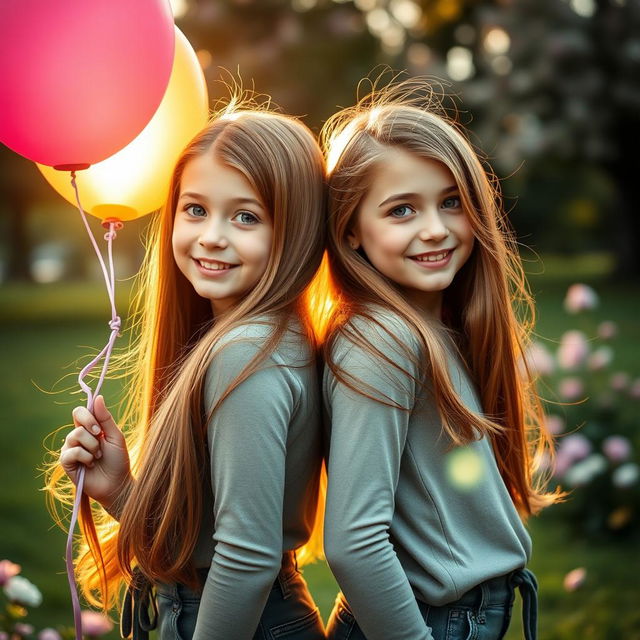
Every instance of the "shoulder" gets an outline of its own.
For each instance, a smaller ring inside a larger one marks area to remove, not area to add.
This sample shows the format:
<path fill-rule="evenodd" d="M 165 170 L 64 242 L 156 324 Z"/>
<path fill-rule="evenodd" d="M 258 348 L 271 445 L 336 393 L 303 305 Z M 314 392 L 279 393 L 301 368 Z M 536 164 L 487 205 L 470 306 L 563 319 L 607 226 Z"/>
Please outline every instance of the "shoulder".
<path fill-rule="evenodd" d="M 272 384 L 276 384 L 275 378 L 282 379 L 282 384 L 292 387 L 300 386 L 297 381 L 303 368 L 314 364 L 314 354 L 307 337 L 299 322 L 294 318 L 286 321 L 287 325 L 281 336 L 277 338 L 278 330 L 282 324 L 282 319 L 265 316 L 250 319 L 229 329 L 213 346 L 211 359 L 207 368 L 205 383 L 208 388 L 222 389 L 231 384 L 247 370 L 249 375 L 245 378 L 253 384 L 258 384 L 257 377 L 262 378 L 267 374 Z M 258 372 L 265 372 L 258 376 Z"/>
<path fill-rule="evenodd" d="M 346 392 L 350 403 L 355 399 L 360 403 L 363 396 L 388 406 L 410 409 L 413 405 L 417 381 L 420 376 L 420 351 L 417 337 L 400 314 L 381 308 L 368 308 L 353 316 L 339 329 L 339 333 L 329 345 L 323 379 L 326 401 L 333 404 L 337 397 L 342 399 Z"/>
<path fill-rule="evenodd" d="M 421 351 L 417 336 L 402 316 L 395 311 L 379 306 L 370 305 L 360 313 L 353 316 L 343 325 L 334 340 L 331 350 L 331 356 L 334 362 L 360 354 L 365 351 L 370 353 L 374 360 L 379 357 L 402 361 L 420 358 Z"/>
<path fill-rule="evenodd" d="M 312 350 L 307 337 L 299 321 L 295 317 L 285 321 L 287 326 L 276 343 L 271 343 L 282 323 L 282 319 L 268 316 L 260 316 L 248 320 L 229 329 L 217 342 L 213 349 L 213 361 L 231 358 L 255 357 L 258 353 L 263 353 L 271 345 L 271 351 L 266 357 L 280 364 L 295 364 L 301 359 L 309 359 Z"/>

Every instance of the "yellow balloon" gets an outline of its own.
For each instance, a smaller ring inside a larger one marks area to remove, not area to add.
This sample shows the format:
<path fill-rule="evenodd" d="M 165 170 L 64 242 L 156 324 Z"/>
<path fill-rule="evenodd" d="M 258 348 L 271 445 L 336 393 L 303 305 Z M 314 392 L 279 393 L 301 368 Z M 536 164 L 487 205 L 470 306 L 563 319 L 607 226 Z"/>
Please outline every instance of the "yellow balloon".
<path fill-rule="evenodd" d="M 187 39 L 176 27 L 174 64 L 166 92 L 158 109 L 143 131 L 129 145 L 105 160 L 76 173 L 76 181 L 83 209 L 100 219 L 115 218 L 123 221 L 135 219 L 160 208 L 166 199 L 172 170 L 181 152 L 189 141 L 203 128 L 208 119 L 208 97 L 206 83 L 196 55 Z M 69 173 L 56 170 L 48 166 L 37 164 L 38 168 L 53 188 L 72 204 L 76 204 L 75 193 L 71 185 Z"/>

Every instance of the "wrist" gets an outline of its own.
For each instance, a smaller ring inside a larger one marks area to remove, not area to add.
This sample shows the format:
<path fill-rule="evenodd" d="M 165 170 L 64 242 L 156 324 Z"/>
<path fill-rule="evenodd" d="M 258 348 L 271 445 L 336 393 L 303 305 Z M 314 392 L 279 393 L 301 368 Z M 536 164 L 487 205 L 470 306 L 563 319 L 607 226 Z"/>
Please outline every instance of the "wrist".
<path fill-rule="evenodd" d="M 97 500 L 100 504 L 110 515 L 118 520 L 134 485 L 134 480 L 129 472 L 123 479 L 118 488 L 107 497 Z"/>

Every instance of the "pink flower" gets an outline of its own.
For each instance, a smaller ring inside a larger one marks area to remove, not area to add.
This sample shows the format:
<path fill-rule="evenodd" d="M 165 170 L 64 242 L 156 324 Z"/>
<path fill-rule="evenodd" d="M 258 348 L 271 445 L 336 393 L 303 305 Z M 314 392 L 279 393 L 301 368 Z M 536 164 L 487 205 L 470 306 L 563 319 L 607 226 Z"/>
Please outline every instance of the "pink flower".
<path fill-rule="evenodd" d="M 584 458 L 591 453 L 592 447 L 591 442 L 583 435 L 579 433 L 566 436 L 562 440 L 558 453 L 568 457 L 572 462 Z"/>
<path fill-rule="evenodd" d="M 581 365 L 585 360 L 589 351 L 589 346 L 585 335 L 582 331 L 572 330 L 563 334 L 557 354 L 558 363 L 562 369 L 573 369 Z"/>
<path fill-rule="evenodd" d="M 617 435 L 612 435 L 605 439 L 602 444 L 602 450 L 609 459 L 613 462 L 621 462 L 629 458 L 631 454 L 631 443 L 627 438 Z"/>
<path fill-rule="evenodd" d="M 607 346 L 601 346 L 591 354 L 588 360 L 588 366 L 590 370 L 601 370 L 608 366 L 613 361 L 613 350 Z"/>
<path fill-rule="evenodd" d="M 582 587 L 586 580 L 586 569 L 582 567 L 573 570 L 567 573 L 564 578 L 563 583 L 564 589 L 569 592 L 572 592 Z"/>
<path fill-rule="evenodd" d="M 14 633 L 22 637 L 32 634 L 34 632 L 34 628 L 32 625 L 24 623 L 16 623 L 14 627 Z"/>
<path fill-rule="evenodd" d="M 562 477 L 567 471 L 570 467 L 573 461 L 572 461 L 571 457 L 567 455 L 560 450 L 555 457 L 553 473 L 556 477 Z"/>
<path fill-rule="evenodd" d="M 558 389 L 560 396 L 567 400 L 576 400 L 583 394 L 584 388 L 582 381 L 578 378 L 574 377 L 568 377 L 561 380 L 559 383 Z"/>
<path fill-rule="evenodd" d="M 89 610 L 83 610 L 81 613 L 81 620 L 84 633 L 89 636 L 100 636 L 105 634 L 112 630 L 113 626 L 113 622 L 108 617 L 101 613 Z"/>
<path fill-rule="evenodd" d="M 568 290 L 564 302 L 564 306 L 567 312 L 574 314 L 586 310 L 590 310 L 596 308 L 599 302 L 598 297 L 593 288 L 583 284 L 572 284 Z"/>
<path fill-rule="evenodd" d="M 560 416 L 553 414 L 549 414 L 545 416 L 545 424 L 547 429 L 551 434 L 555 435 L 559 434 L 563 432 L 565 427 L 565 422 Z"/>
<path fill-rule="evenodd" d="M 38 640 L 62 640 L 61 635 L 55 629 L 51 628 L 45 628 L 39 632 L 38 636 Z"/>
<path fill-rule="evenodd" d="M 532 375 L 539 374 L 544 375 L 548 375 L 552 374 L 555 368 L 555 364 L 552 355 L 542 343 L 538 342 L 532 342 L 529 346 L 526 352 L 525 357 L 527 364 Z"/>
<path fill-rule="evenodd" d="M 0 586 L 5 585 L 8 580 L 12 577 L 20 573 L 21 569 L 21 566 L 14 563 L 5 559 L 0 562 Z"/>
<path fill-rule="evenodd" d="M 618 328 L 616 323 L 612 321 L 604 321 L 598 325 L 597 332 L 598 337 L 605 340 L 611 339 L 617 335 Z"/>
<path fill-rule="evenodd" d="M 628 374 L 621 372 L 617 372 L 611 376 L 610 380 L 610 384 L 611 388 L 615 391 L 621 391 L 625 390 L 628 386 L 630 381 Z"/>
<path fill-rule="evenodd" d="M 0 640 L 9 640 L 9 636 L 7 632 L 3 631 L 0 631 Z"/>
<path fill-rule="evenodd" d="M 639 399 L 640 399 L 640 378 L 633 380 L 629 389 L 629 394 L 632 398 Z"/>

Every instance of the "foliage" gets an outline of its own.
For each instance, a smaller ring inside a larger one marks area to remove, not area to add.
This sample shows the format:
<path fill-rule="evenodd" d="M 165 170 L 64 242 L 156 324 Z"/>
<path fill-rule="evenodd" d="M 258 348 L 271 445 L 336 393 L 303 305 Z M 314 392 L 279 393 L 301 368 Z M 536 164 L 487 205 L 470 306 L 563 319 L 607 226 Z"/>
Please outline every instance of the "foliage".
<path fill-rule="evenodd" d="M 569 289 L 564 302 L 565 310 L 576 317 L 580 328 L 564 331 L 554 355 L 540 342 L 533 343 L 527 358 L 530 365 L 541 377 L 541 392 L 547 397 L 548 427 L 557 437 L 556 459 L 552 471 L 555 482 L 571 492 L 569 500 L 555 511 L 567 520 L 577 533 L 591 537 L 614 536 L 637 533 L 640 527 L 640 447 L 637 414 L 640 402 L 640 378 L 633 380 L 629 374 L 614 367 L 614 343 L 617 337 L 617 325 L 611 321 L 595 323 L 590 314 L 598 305 L 598 296 L 592 288 L 581 284 L 573 284 Z M 557 401 L 548 397 L 548 389 L 552 389 Z"/>
<path fill-rule="evenodd" d="M 19 640 L 36 637 L 34 626 L 25 621 L 28 615 L 28 607 L 38 607 L 42 602 L 42 595 L 37 587 L 20 574 L 21 567 L 7 559 L 0 561 L 0 584 L 2 591 L 4 603 L 3 610 L 0 614 L 0 640 Z M 95 611 L 83 610 L 81 616 L 84 638 L 92 640 L 104 635 L 113 629 L 113 623 L 104 615 Z M 42 629 L 37 635 L 37 640 L 71 640 L 76 637 L 74 627 L 64 626 L 58 626 L 57 630 L 50 627 Z"/>

